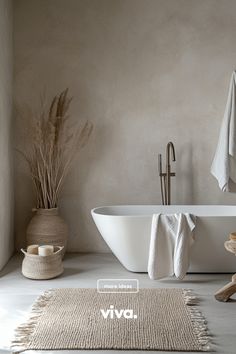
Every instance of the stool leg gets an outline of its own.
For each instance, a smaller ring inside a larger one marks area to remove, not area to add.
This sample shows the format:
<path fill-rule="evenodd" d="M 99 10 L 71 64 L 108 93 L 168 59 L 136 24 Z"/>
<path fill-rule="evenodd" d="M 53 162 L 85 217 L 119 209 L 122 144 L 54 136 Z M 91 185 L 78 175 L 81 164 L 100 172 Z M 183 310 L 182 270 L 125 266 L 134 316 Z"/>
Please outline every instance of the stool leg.
<path fill-rule="evenodd" d="M 235 273 L 232 277 L 232 281 L 216 292 L 215 295 L 216 300 L 225 302 L 228 301 L 231 296 L 235 293 L 236 293 L 236 275 Z"/>

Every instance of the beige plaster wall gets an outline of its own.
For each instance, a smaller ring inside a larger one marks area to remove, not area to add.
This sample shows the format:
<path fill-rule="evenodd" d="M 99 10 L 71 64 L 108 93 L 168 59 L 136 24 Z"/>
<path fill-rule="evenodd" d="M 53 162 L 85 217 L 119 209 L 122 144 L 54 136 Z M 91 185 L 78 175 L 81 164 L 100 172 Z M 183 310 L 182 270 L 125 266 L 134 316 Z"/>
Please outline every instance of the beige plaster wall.
<path fill-rule="evenodd" d="M 27 102 L 33 106 L 37 104 L 40 92 L 45 88 L 50 96 L 68 86 L 74 98 L 71 113 L 73 120 L 90 119 L 96 127 L 89 144 L 75 161 L 64 188 L 60 204 L 62 213 L 70 226 L 69 251 L 108 251 L 90 218 L 90 209 L 96 206 L 112 204 L 157 204 L 161 203 L 157 164 L 157 154 L 165 152 L 166 143 L 171 139 L 176 146 L 177 162 L 173 167 L 177 174 L 173 182 L 173 204 L 235 204 L 236 195 L 222 193 L 218 188 L 217 182 L 210 174 L 210 166 L 216 146 L 220 126 L 225 106 L 230 76 L 236 65 L 236 47 L 235 43 L 236 23 L 236 0 L 40 0 L 16 0 L 14 4 L 15 100 L 20 103 Z M 16 216 L 17 246 L 21 245 L 34 201 L 32 189 L 25 165 L 18 156 L 16 160 Z M 23 144 L 18 133 L 17 144 Z"/>
<path fill-rule="evenodd" d="M 14 248 L 13 239 L 13 234 L 12 230 L 13 226 L 13 190 L 12 167 L 12 84 L 12 74 L 13 70 L 12 55 L 12 5 L 10 0 L 0 0 L 0 202 L 0 269 L 5 265 L 12 253 Z"/>

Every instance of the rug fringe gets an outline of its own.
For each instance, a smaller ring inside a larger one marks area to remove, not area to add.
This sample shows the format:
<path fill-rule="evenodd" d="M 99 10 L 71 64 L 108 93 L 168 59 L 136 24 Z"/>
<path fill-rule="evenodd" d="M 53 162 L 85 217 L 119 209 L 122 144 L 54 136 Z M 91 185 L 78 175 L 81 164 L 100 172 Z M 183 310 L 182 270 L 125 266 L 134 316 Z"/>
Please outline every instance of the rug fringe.
<path fill-rule="evenodd" d="M 34 333 L 35 328 L 37 324 L 38 318 L 42 315 L 43 311 L 51 297 L 53 293 L 53 289 L 48 289 L 50 290 L 47 290 L 41 295 L 37 298 L 33 306 L 32 306 L 30 314 L 28 320 L 24 323 L 18 326 L 15 331 L 15 337 L 13 341 L 11 343 L 11 350 L 15 353 L 20 353 L 25 351 L 28 350 L 28 347 L 30 340 L 31 335 Z"/>
<path fill-rule="evenodd" d="M 210 351 L 211 349 L 210 345 L 211 339 L 207 326 L 207 322 L 205 318 L 195 305 L 199 304 L 198 303 L 198 298 L 194 295 L 190 289 L 183 289 L 183 292 L 185 304 L 189 306 L 188 309 L 189 309 L 192 322 L 194 328 L 194 332 L 196 335 L 198 339 L 198 341 L 202 351 Z"/>

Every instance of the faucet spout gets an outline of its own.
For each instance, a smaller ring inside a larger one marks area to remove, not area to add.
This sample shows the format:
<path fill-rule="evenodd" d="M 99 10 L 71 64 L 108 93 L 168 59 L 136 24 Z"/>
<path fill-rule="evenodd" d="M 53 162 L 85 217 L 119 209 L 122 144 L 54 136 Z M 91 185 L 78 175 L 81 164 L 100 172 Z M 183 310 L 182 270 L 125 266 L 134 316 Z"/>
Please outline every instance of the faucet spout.
<path fill-rule="evenodd" d="M 172 154 L 172 161 L 176 161 L 175 152 L 174 144 L 172 142 L 168 142 L 166 149 L 167 165 L 170 165 L 170 150 Z"/>
<path fill-rule="evenodd" d="M 163 174 L 162 169 L 162 159 L 160 154 L 159 153 L 158 160 L 159 173 L 161 185 L 161 192 L 162 204 L 165 205 L 170 205 L 171 201 L 171 177 L 175 176 L 175 172 L 171 172 L 170 157 L 172 158 L 172 161 L 176 161 L 175 154 L 175 149 L 174 145 L 171 140 L 166 146 L 166 170 Z"/>
<path fill-rule="evenodd" d="M 175 177 L 175 173 L 171 171 L 170 157 L 172 161 L 176 161 L 176 157 L 174 145 L 172 142 L 168 142 L 168 143 L 166 147 L 166 170 L 164 173 L 162 170 L 162 158 L 160 154 L 159 153 L 158 160 L 158 167 L 160 180 L 161 190 L 162 204 L 165 205 L 170 205 L 171 203 L 171 177 Z"/>
<path fill-rule="evenodd" d="M 166 151 L 166 169 L 167 187 L 167 196 L 166 201 L 168 206 L 169 205 L 171 204 L 171 176 L 176 176 L 174 175 L 176 174 L 171 172 L 170 157 L 170 150 L 172 154 L 172 161 L 176 161 L 175 154 L 175 150 L 174 146 L 172 142 L 170 142 L 167 144 Z"/>

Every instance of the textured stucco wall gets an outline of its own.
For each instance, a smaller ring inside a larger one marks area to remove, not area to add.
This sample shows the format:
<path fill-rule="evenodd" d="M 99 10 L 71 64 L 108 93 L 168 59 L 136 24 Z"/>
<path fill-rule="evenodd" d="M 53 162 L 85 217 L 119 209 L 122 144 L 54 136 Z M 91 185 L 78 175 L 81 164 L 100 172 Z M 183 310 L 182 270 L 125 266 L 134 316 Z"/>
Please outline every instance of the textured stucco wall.
<path fill-rule="evenodd" d="M 12 217 L 13 213 L 13 190 L 12 167 L 12 141 L 11 137 L 12 133 L 12 73 L 13 69 L 12 52 L 12 5 L 10 0 L 0 0 L 0 202 L 0 270 L 8 260 L 12 253 L 14 248 L 12 226 L 13 228 L 13 221 Z"/>
<path fill-rule="evenodd" d="M 236 195 L 222 193 L 218 188 L 216 181 L 210 174 L 210 166 L 216 146 L 220 126 L 225 106 L 230 76 L 236 64 L 236 47 L 235 43 L 236 23 L 236 0 L 230 0 L 40 0 L 16 0 L 14 4 L 15 48 L 15 98 L 18 103 L 27 102 L 36 106 L 39 94 L 45 87 L 50 96 L 68 85 L 74 98 L 71 111 L 73 120 L 87 118 L 94 122 L 95 130 L 89 144 L 75 161 L 64 188 L 60 204 L 62 213 L 70 225 L 71 231 L 68 250 L 83 251 L 107 251 L 106 246 L 98 234 L 90 216 L 90 209 L 95 206 L 110 204 L 160 204 L 160 192 L 157 168 L 157 154 L 165 151 L 166 144 L 170 139 L 176 144 L 177 162 L 173 167 L 177 174 L 173 182 L 173 203 L 185 204 L 235 204 Z M 17 156 L 16 165 L 16 226 L 18 247 L 24 238 L 25 227 L 31 215 L 30 210 L 34 204 L 32 191 L 25 164 Z M 23 143 L 18 135 L 18 144 Z"/>

